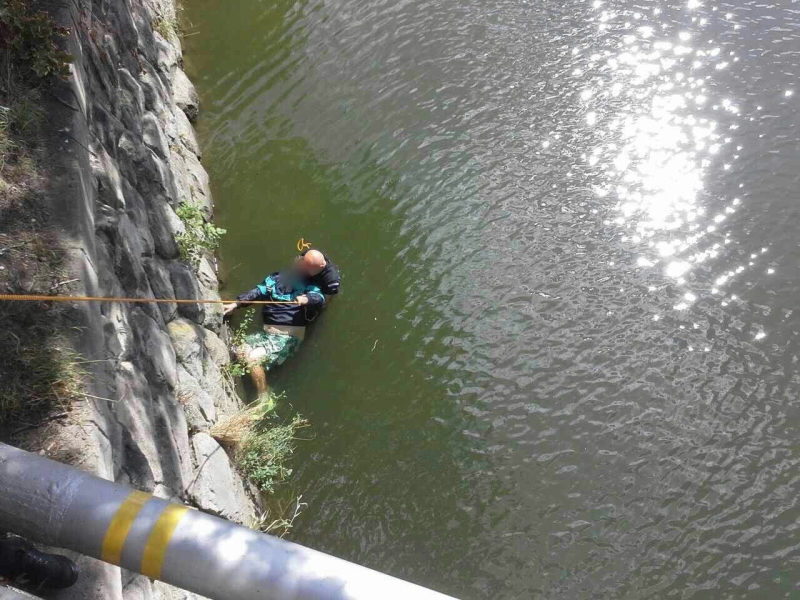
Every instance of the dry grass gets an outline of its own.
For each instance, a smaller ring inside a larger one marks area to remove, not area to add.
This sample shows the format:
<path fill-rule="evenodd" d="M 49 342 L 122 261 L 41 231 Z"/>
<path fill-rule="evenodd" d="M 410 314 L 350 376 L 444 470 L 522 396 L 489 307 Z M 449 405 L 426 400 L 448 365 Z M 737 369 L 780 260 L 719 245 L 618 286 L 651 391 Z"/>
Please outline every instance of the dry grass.
<path fill-rule="evenodd" d="M 39 91 L 27 88 L 8 75 L 0 89 L 0 194 L 10 197 L 22 195 L 32 187 L 36 187 L 39 182 L 39 175 L 37 167 L 37 144 L 30 142 L 39 138 L 39 131 L 43 118 L 43 113 L 38 104 L 39 100 Z"/>
<path fill-rule="evenodd" d="M 26 293 L 50 294 L 69 291 L 63 269 L 64 255 L 57 233 L 50 228 L 42 166 L 42 145 L 43 112 L 39 104 L 40 93 L 35 84 L 28 83 L 16 75 L 7 57 L 0 55 L 0 293 Z M 68 408 L 72 400 L 82 397 L 83 372 L 63 336 L 60 309 L 46 303 L 10 302 L 0 302 L 0 423 L 3 427 L 0 437 L 7 438 L 21 426 L 28 427 Z"/>
<path fill-rule="evenodd" d="M 182 33 L 180 24 L 177 18 L 168 18 L 158 14 L 152 21 L 152 28 L 159 33 L 164 39 L 169 40 L 173 38 L 180 38 Z"/>
<path fill-rule="evenodd" d="M 237 413 L 220 421 L 214 425 L 208 433 L 221 444 L 235 450 L 241 446 L 259 422 L 269 417 L 270 413 L 273 413 L 277 404 L 276 399 L 273 395 L 269 395 L 257 401 Z"/>
<path fill-rule="evenodd" d="M 292 529 L 296 520 L 307 506 L 307 503 L 302 502 L 302 494 L 289 502 L 282 502 L 277 500 L 269 504 L 265 510 L 259 513 L 251 524 L 251 528 L 262 532 L 280 537 L 286 536 Z"/>

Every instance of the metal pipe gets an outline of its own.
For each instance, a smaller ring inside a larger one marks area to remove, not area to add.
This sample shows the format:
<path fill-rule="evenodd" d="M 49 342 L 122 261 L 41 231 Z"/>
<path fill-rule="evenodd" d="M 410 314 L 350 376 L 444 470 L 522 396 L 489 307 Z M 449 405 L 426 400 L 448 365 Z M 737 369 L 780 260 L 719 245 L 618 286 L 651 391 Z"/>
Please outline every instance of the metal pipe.
<path fill-rule="evenodd" d="M 455 600 L 448 596 L 290 542 L 245 528 L 179 504 L 172 503 L 89 474 L 60 463 L 0 443 L 0 528 L 42 544 L 74 550 L 215 600 L 250 600 L 257 597 L 272 600 L 432 600 Z"/>

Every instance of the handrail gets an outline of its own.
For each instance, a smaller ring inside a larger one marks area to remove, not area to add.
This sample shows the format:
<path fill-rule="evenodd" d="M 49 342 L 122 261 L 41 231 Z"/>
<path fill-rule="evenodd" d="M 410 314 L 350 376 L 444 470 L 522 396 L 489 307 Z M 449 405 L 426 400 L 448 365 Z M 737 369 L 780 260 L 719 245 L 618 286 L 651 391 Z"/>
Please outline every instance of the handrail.
<path fill-rule="evenodd" d="M 0 443 L 0 529 L 14 533 L 35 542 L 72 550 L 108 562 L 215 600 L 376 600 L 455 600 L 448 596 L 291 542 L 251 530 L 205 513 L 105 480 L 55 461 Z"/>

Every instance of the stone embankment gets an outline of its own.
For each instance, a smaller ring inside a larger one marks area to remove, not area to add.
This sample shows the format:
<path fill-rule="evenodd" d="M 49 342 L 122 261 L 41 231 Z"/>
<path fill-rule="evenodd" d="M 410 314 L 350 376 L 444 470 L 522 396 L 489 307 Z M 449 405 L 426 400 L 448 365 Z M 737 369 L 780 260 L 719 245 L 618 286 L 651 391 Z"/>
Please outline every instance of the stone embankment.
<path fill-rule="evenodd" d="M 181 202 L 195 202 L 211 218 L 213 207 L 208 178 L 191 122 L 198 116 L 198 95 L 182 69 L 182 53 L 173 0 L 68 0 L 55 18 L 72 30 L 69 45 L 75 60 L 72 77 L 46 98 L 51 139 L 47 156 L 48 192 L 58 229 L 62 232 L 72 276 L 81 281 L 71 292 L 91 295 L 203 299 L 218 298 L 216 270 L 206 257 L 197 270 L 181 261 L 176 238 L 184 226 L 175 211 Z M 196 304 L 145 304 L 94 303 L 71 306 L 67 315 L 74 344 L 87 363 L 91 398 L 75 410 L 74 418 L 42 442 L 43 452 L 105 477 L 247 524 L 256 511 L 252 498 L 221 447 L 205 432 L 218 419 L 239 409 L 241 404 L 222 373 L 230 355 L 220 336 L 222 318 L 220 306 Z M 53 597 L 86 600 L 191 599 L 195 596 L 84 557 L 77 558 L 82 573 L 78 585 Z"/>

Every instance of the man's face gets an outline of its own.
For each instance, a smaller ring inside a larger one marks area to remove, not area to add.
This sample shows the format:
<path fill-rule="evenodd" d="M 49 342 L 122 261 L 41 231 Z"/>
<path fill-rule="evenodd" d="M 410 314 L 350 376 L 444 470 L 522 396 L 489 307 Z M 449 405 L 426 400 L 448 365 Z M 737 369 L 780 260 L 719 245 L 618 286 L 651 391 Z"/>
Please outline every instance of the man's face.
<path fill-rule="evenodd" d="M 323 267 L 315 263 L 307 253 L 305 256 L 297 256 L 294 261 L 293 267 L 295 271 L 304 276 L 308 277 L 312 277 L 318 274 L 322 271 Z"/>

